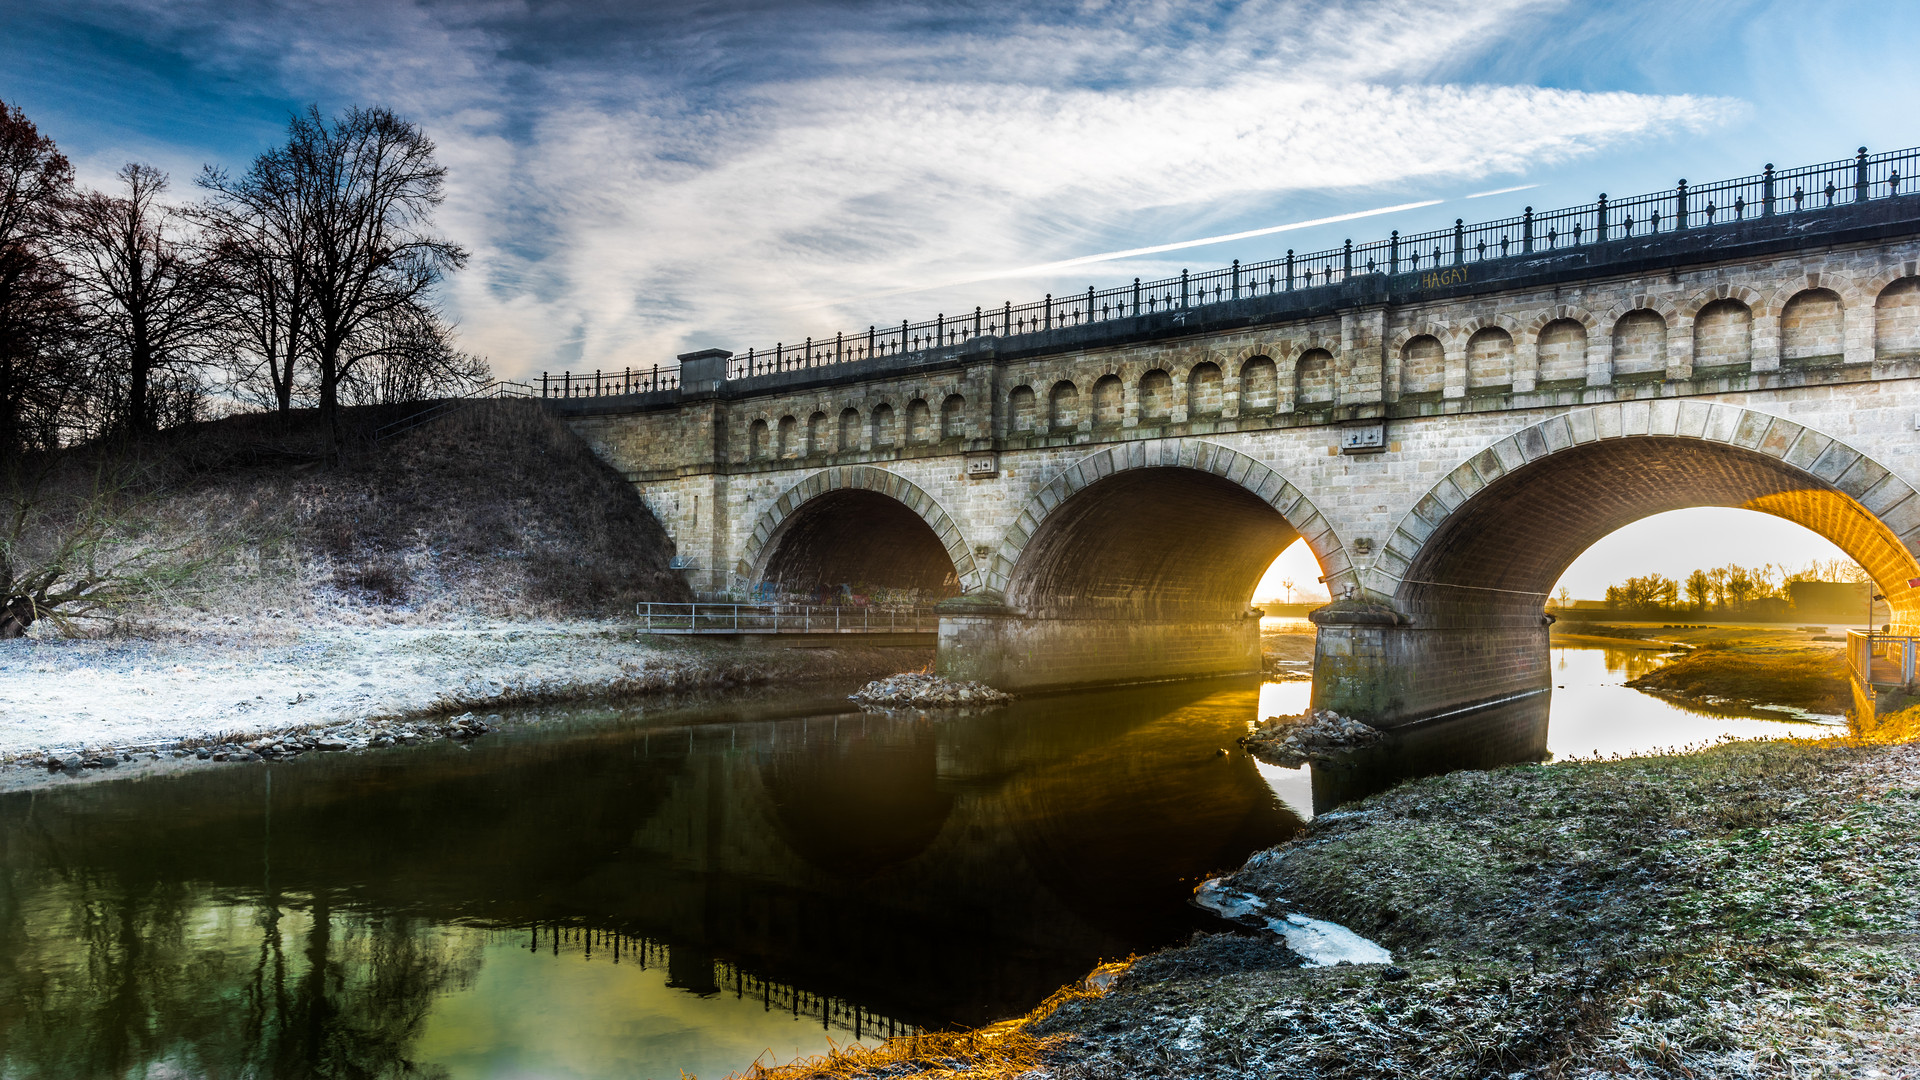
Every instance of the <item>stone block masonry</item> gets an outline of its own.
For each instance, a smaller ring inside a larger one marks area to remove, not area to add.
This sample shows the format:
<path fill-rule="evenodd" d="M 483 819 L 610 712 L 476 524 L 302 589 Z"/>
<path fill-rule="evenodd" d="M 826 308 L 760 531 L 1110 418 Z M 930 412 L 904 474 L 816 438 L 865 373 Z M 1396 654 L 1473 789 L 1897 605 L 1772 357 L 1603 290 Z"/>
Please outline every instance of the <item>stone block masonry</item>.
<path fill-rule="evenodd" d="M 554 402 L 577 432 L 633 482 L 666 527 L 696 588 L 907 587 L 948 603 L 938 658 L 941 671 L 1013 688 L 1195 676 L 1257 669 L 1257 637 L 1246 606 L 1262 570 L 1294 538 L 1307 541 L 1334 597 L 1391 614 L 1384 622 L 1321 625 L 1315 702 L 1388 725 L 1543 688 L 1548 682 L 1544 601 L 1565 566 L 1605 534 L 1648 514 L 1695 505 L 1740 506 L 1790 519 L 1832 539 L 1872 573 L 1902 628 L 1920 632 L 1920 563 L 1920 196 L 1901 196 L 1797 220 L 1792 229 L 1756 222 L 1702 227 L 1591 261 L 1551 252 L 1469 267 L 1459 275 L 1379 274 L 1326 290 L 1324 304 L 1197 309 L 1192 318 L 1131 321 L 798 370 L 708 381 L 675 391 Z"/>

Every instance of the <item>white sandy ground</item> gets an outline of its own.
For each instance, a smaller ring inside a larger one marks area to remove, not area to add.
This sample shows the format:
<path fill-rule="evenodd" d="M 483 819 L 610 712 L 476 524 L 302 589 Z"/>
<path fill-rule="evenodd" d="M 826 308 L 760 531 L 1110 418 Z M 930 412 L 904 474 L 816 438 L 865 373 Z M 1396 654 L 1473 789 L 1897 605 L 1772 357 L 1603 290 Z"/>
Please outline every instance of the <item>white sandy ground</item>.
<path fill-rule="evenodd" d="M 394 717 L 613 694 L 691 689 L 857 669 L 862 663 L 823 663 L 831 654 L 641 638 L 617 623 L 473 622 L 461 625 L 299 629 L 223 628 L 98 639 L 29 639 L 0 643 L 0 761 L 89 748 L 131 749 L 333 724 L 372 717 Z"/>

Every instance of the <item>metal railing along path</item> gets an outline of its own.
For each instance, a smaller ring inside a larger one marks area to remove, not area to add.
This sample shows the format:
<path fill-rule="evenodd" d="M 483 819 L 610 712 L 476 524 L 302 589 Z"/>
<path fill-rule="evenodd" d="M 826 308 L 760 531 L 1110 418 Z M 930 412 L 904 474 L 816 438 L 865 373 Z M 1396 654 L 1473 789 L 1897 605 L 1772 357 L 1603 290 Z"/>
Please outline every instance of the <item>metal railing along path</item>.
<path fill-rule="evenodd" d="M 899 608 L 865 606 L 639 602 L 636 606 L 636 616 L 641 619 L 644 632 L 662 634 L 857 634 L 916 632 L 938 632 L 938 614 L 930 607 Z"/>
<path fill-rule="evenodd" d="M 1360 243 L 1348 239 L 1340 247 L 1221 268 L 1131 284 L 990 307 L 915 322 L 911 320 L 747 350 L 727 362 L 729 380 L 962 345 L 980 337 L 1007 337 L 1336 285 L 1363 275 L 1429 274 L 1435 287 L 1466 281 L 1466 266 L 1580 248 L 1621 240 L 1676 234 L 1706 226 L 1802 214 L 1919 192 L 1920 147 L 1870 155 L 1863 146 L 1853 158 L 1781 170 L 1769 164 L 1758 174 L 1694 186 L 1681 179 L 1673 189 L 1610 200 L 1604 193 L 1594 203 L 1537 212 L 1528 206 L 1521 215 L 1470 224 L 1458 218 L 1451 227 Z M 541 375 L 542 396 L 574 397 L 643 392 L 677 386 L 677 370 L 656 368 L 637 372 Z"/>
<path fill-rule="evenodd" d="M 435 420 L 459 408 L 480 400 L 505 399 L 530 399 L 535 397 L 531 384 L 505 380 L 493 380 L 470 392 L 458 397 L 425 403 L 423 410 L 377 429 L 374 435 L 374 442 L 380 442 Z"/>
<path fill-rule="evenodd" d="M 1846 649 L 1848 665 L 1854 677 L 1869 686 L 1908 686 L 1914 683 L 1916 661 L 1920 656 L 1920 647 L 1915 636 L 1848 630 Z"/>

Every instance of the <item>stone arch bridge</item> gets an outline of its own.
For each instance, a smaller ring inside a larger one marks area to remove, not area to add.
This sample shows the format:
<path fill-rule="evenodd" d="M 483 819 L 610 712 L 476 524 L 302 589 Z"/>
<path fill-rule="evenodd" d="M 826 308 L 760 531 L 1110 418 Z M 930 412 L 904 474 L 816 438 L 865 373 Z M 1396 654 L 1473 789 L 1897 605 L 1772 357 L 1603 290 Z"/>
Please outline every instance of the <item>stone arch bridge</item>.
<path fill-rule="evenodd" d="M 1542 241 L 1534 213 L 1505 222 L 1500 253 L 1437 240 L 1427 269 L 1395 237 L 1391 263 L 1296 271 L 1243 292 L 1242 271 L 1198 305 L 1183 274 L 1179 302 L 1113 303 L 1048 301 L 1046 322 L 987 312 L 887 346 L 873 333 L 745 359 L 717 351 L 684 355 L 677 387 L 552 399 L 576 431 L 632 480 L 673 537 L 699 588 L 863 582 L 943 595 L 939 668 L 1016 689 L 1254 671 L 1260 658 L 1251 590 L 1273 557 L 1299 537 L 1311 545 L 1337 603 L 1319 611 L 1315 703 L 1397 724 L 1540 691 L 1549 685 L 1545 600 L 1564 567 L 1605 534 L 1648 514 L 1701 505 L 1744 507 L 1788 518 L 1831 539 L 1872 572 L 1899 632 L 1920 632 L 1920 430 L 1920 200 L 1861 159 L 1837 164 L 1843 198 L 1798 206 L 1744 197 L 1737 218 L 1681 188 L 1640 232 L 1610 224 L 1604 203 L 1581 242 Z"/>

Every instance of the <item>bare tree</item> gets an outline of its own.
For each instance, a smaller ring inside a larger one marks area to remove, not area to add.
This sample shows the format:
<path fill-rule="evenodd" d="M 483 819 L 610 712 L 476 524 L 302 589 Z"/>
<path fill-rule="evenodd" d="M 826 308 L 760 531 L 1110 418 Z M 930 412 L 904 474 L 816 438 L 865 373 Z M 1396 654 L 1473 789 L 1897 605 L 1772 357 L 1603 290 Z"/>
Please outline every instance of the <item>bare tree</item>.
<path fill-rule="evenodd" d="M 148 165 L 130 164 L 120 170 L 121 194 L 89 193 L 71 201 L 66 217 L 66 250 L 82 312 L 92 324 L 100 346 L 99 389 L 105 391 L 110 425 L 137 434 L 156 430 L 167 413 L 179 411 L 170 396 L 195 390 L 195 366 L 210 362 L 214 331 L 220 325 L 215 283 L 209 262 L 185 235 L 191 226 L 185 213 L 160 201 L 168 183 L 165 175 Z"/>
<path fill-rule="evenodd" d="M 303 266 L 308 253 L 307 220 L 298 186 L 299 172 L 287 166 L 284 150 L 261 155 L 238 179 L 209 166 L 197 182 L 213 194 L 202 211 L 221 273 L 219 303 L 223 312 L 224 350 L 231 359 L 236 391 L 270 405 L 283 415 L 289 412 L 297 395 L 312 388 L 306 372 L 311 351 L 306 337 L 309 311 Z"/>
<path fill-rule="evenodd" d="M 394 310 L 373 321 L 353 340 L 343 396 L 357 404 L 412 402 L 465 393 L 485 382 L 490 373 L 487 361 L 454 348 L 452 328 L 433 310 L 410 304 Z"/>
<path fill-rule="evenodd" d="M 434 158 L 435 145 L 421 130 L 387 110 L 354 108 L 331 122 L 314 108 L 290 121 L 287 146 L 265 154 L 256 167 L 283 173 L 275 188 L 297 202 L 304 244 L 296 265 L 309 314 L 304 334 L 315 370 L 319 405 L 338 444 L 338 407 L 358 366 L 397 355 L 390 345 L 395 328 L 405 328 L 415 312 L 432 312 L 431 292 L 447 272 L 465 265 L 466 251 L 432 232 L 432 214 L 444 198 L 445 169 Z"/>
<path fill-rule="evenodd" d="M 46 619 L 67 633 L 75 632 L 77 621 L 110 617 L 124 607 L 184 583 L 208 563 L 212 549 L 205 539 L 144 537 L 138 522 L 142 500 L 135 492 L 131 469 L 102 459 L 90 469 L 53 453 L 0 462 L 0 640 L 22 637 L 36 620 Z"/>
<path fill-rule="evenodd" d="M 53 247 L 60 227 L 59 210 L 70 193 L 71 170 L 67 161 L 19 110 L 0 102 L 0 459 L 57 446 L 74 404 L 85 388 L 80 320 Z"/>

